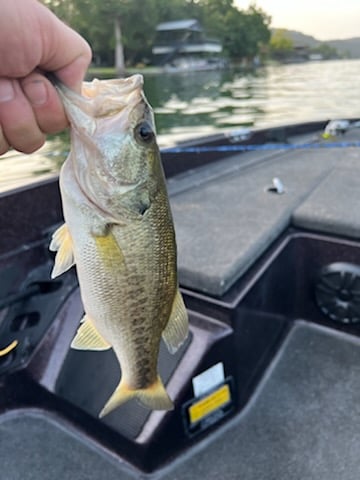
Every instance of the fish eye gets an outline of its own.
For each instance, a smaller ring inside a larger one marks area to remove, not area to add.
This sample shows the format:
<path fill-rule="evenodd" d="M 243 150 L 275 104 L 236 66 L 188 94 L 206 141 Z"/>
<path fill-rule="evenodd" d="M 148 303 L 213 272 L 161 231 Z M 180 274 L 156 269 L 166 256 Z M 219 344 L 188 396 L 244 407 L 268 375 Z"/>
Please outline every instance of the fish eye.
<path fill-rule="evenodd" d="M 155 136 L 153 131 L 149 123 L 145 121 L 140 123 L 135 127 L 134 133 L 135 139 L 135 140 L 142 144 L 147 144 L 151 143 Z"/>

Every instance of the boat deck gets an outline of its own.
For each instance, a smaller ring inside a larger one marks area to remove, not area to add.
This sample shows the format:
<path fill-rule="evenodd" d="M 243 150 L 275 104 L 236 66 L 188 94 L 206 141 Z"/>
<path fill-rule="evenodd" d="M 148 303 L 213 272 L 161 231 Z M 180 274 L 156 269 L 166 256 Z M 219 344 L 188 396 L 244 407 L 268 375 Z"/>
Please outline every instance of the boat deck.
<path fill-rule="evenodd" d="M 290 225 L 316 231 L 347 236 L 353 238 L 360 238 L 360 216 L 356 207 L 359 197 L 360 173 L 360 149 L 355 147 L 343 148 L 301 149 L 243 153 L 170 179 L 169 188 L 177 233 L 180 281 L 183 286 L 218 296 L 222 295 L 272 243 Z M 280 179 L 286 192 L 280 196 L 268 190 L 274 177 Z M 300 140 L 307 145 L 319 142 L 320 132 L 294 139 L 298 145 Z M 348 142 L 359 141 L 359 132 L 350 132 L 342 139 Z"/>
<path fill-rule="evenodd" d="M 219 479 L 270 480 L 354 480 L 360 470 L 359 444 L 360 440 L 360 314 L 357 297 L 360 291 L 360 214 L 358 209 L 360 178 L 360 148 L 345 145 L 341 148 L 308 148 L 311 144 L 327 142 L 320 137 L 321 131 L 287 139 L 289 149 L 261 150 L 238 154 L 192 169 L 168 179 L 168 186 L 177 235 L 180 282 L 190 314 L 192 338 L 173 366 L 165 353 L 160 363 L 166 364 L 172 375 L 166 387 L 178 402 L 173 415 L 154 412 L 138 421 L 134 438 L 120 429 L 135 410 L 121 410 L 100 422 L 95 417 L 96 406 L 88 398 L 101 390 L 102 377 L 99 357 L 70 357 L 67 352 L 77 321 L 71 316 L 81 316 L 78 290 L 71 295 L 71 305 L 61 310 L 38 350 L 23 371 L 16 371 L 0 384 L 0 459 L 3 476 L 8 480 L 71 478 L 79 480 L 128 480 L 132 479 L 167 480 Z M 41 241 L 61 218 L 58 195 L 54 181 L 42 185 L 35 194 L 27 189 L 17 193 L 19 214 L 13 223 L 15 194 L 4 194 L 0 199 L 0 215 L 9 226 L 0 240 L 0 267 L 4 270 L 9 262 L 21 261 L 24 268 L 39 251 Z M 223 362 L 226 377 L 231 378 L 232 409 L 196 434 L 184 428 L 185 406 L 194 396 L 191 382 L 194 376 L 219 362 Z M 320 295 L 335 293 L 338 281 L 341 288 L 353 291 L 351 318 L 348 298 L 332 307 Z M 108 357 L 109 380 L 104 379 L 104 389 L 117 382 L 118 373 Z M 355 142 L 360 141 L 360 132 L 354 129 L 334 141 Z M 274 177 L 279 179 L 285 190 L 280 194 L 272 190 Z M 76 390 L 76 384 L 93 377 L 95 384 Z M 50 192 L 53 196 L 45 206 L 41 199 Z M 46 224 L 36 225 L 48 209 Z M 302 143 L 308 147 L 290 149 Z"/>

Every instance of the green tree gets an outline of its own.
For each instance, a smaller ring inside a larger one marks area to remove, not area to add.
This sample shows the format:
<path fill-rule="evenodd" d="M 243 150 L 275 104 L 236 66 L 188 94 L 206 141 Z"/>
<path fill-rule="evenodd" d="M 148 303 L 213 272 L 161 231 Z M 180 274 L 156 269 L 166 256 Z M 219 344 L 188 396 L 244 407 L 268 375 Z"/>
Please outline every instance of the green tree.
<path fill-rule="evenodd" d="M 331 59 L 338 58 L 340 57 L 339 53 L 337 49 L 326 43 L 322 43 L 318 45 L 318 46 L 311 49 L 311 53 L 319 54 L 321 55 L 323 59 Z"/>
<path fill-rule="evenodd" d="M 194 18 L 201 20 L 202 18 L 202 7 L 198 0 L 153 0 L 153 7 L 156 13 L 157 19 L 156 24 L 162 22 L 173 21 L 181 19 Z M 156 26 L 154 24 L 154 29 Z"/>
<path fill-rule="evenodd" d="M 222 41 L 225 51 L 230 58 L 238 60 L 245 58 L 254 58 L 270 40 L 270 31 L 269 26 L 270 22 L 270 18 L 265 12 L 258 8 L 253 4 L 246 10 L 238 10 L 233 4 L 233 0 L 204 0 L 200 3 L 206 7 L 204 22 L 206 28 L 213 32 Z"/>
<path fill-rule="evenodd" d="M 261 53 L 268 44 L 271 37 L 271 31 L 270 29 L 271 17 L 265 13 L 262 9 L 258 8 L 253 3 L 245 13 L 245 23 L 244 27 L 248 41 L 248 45 L 247 56 L 252 58 Z"/>
<path fill-rule="evenodd" d="M 151 48 L 157 17 L 154 6 L 155 0 L 45 0 L 46 4 L 61 18 L 88 40 L 94 52 L 95 62 L 115 65 L 119 73 L 124 70 L 124 52 L 130 64 L 137 60 L 138 52 L 148 53 Z"/>
<path fill-rule="evenodd" d="M 288 57 L 293 53 L 294 49 L 293 41 L 287 34 L 285 30 L 281 29 L 277 29 L 273 31 L 270 41 L 269 48 L 269 52 L 272 57 L 277 60 L 282 60 Z"/>
<path fill-rule="evenodd" d="M 196 18 L 201 22 L 209 33 L 215 36 L 223 43 L 225 52 L 233 59 L 256 56 L 263 44 L 267 42 L 270 36 L 269 25 L 269 18 L 264 12 L 253 5 L 246 11 L 240 11 L 234 5 L 232 0 L 170 0 L 113 0 L 43 0 L 47 5 L 61 18 L 80 33 L 89 41 L 94 53 L 94 60 L 96 64 L 116 65 L 119 72 L 124 68 L 122 59 L 125 55 L 126 63 L 130 65 L 151 57 L 151 48 L 154 41 L 156 30 L 156 25 L 161 22 L 189 18 Z"/>

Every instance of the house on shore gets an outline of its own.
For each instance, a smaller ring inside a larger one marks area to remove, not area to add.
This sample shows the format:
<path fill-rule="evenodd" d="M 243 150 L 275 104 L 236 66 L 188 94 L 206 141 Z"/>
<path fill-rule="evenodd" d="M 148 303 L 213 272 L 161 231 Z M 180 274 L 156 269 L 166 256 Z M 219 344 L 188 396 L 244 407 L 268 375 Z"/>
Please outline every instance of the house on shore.
<path fill-rule="evenodd" d="M 217 40 L 208 38 L 205 34 L 199 22 L 195 19 L 182 20 L 162 23 L 157 26 L 156 31 L 156 36 L 152 51 L 154 64 L 169 70 L 203 70 L 223 68 L 226 63 L 224 59 L 221 55 L 222 51 L 222 44 Z"/>

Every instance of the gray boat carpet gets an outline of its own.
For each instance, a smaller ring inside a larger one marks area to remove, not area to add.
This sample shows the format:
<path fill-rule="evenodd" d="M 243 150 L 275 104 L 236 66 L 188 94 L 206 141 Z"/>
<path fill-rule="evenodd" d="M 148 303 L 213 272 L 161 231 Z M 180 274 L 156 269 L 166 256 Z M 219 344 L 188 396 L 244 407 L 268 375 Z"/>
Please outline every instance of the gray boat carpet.
<path fill-rule="evenodd" d="M 328 159 L 328 151 L 305 152 L 297 151 L 285 157 L 280 153 L 277 158 L 255 165 L 251 169 L 231 168 L 236 161 L 241 164 L 241 158 L 227 160 L 223 172 L 213 166 L 203 169 L 203 178 L 197 177 L 189 182 L 185 174 L 171 184 L 171 205 L 174 218 L 177 238 L 179 279 L 182 286 L 221 296 L 266 249 L 290 223 L 292 212 L 322 180 L 329 172 L 336 161 L 336 154 L 333 159 Z M 274 177 L 280 178 L 286 189 L 285 195 L 276 195 L 267 191 Z"/>
<path fill-rule="evenodd" d="M 59 424 L 35 412 L 18 411 L 0 418 L 0 480 L 119 480 L 130 480 L 135 478 L 124 470 L 120 472 L 118 467 L 114 465 L 110 459 L 95 449 L 95 445 L 91 446 L 80 438 L 68 432 Z"/>
<path fill-rule="evenodd" d="M 360 170 L 359 165 L 355 169 L 355 165 L 343 166 L 335 169 L 331 173 L 294 212 L 293 217 L 293 223 L 297 226 L 318 231 L 356 238 L 360 238 L 360 204 L 359 200 Z"/>
<path fill-rule="evenodd" d="M 359 237 L 360 221 L 357 192 L 360 179 L 360 148 L 349 147 L 345 149 L 333 148 L 294 150 L 289 152 L 252 152 L 235 156 L 182 174 L 169 180 L 169 192 L 177 236 L 179 276 L 181 285 L 218 296 L 226 291 L 289 225 L 295 209 L 294 221 L 296 225 L 341 234 Z M 285 195 L 275 195 L 267 191 L 274 177 L 278 177 L 285 186 Z M 359 139 L 349 134 L 345 140 L 350 141 Z"/>
<path fill-rule="evenodd" d="M 352 480 L 360 478 L 360 342 L 355 338 L 299 322 L 286 341 L 284 347 L 267 374 L 251 403 L 237 419 L 197 447 L 198 451 L 180 460 L 178 466 L 166 472 L 162 479 L 173 480 L 193 480 L 197 479 L 222 480 Z"/>

